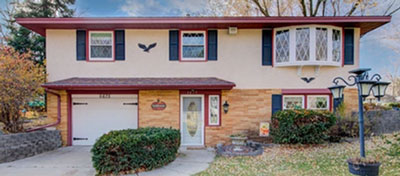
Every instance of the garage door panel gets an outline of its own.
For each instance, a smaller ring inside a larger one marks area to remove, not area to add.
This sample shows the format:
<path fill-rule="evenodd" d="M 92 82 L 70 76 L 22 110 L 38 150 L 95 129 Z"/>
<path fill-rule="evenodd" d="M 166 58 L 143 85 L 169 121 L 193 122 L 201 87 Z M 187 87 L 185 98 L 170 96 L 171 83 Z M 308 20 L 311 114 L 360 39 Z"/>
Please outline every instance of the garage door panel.
<path fill-rule="evenodd" d="M 73 105 L 72 110 L 73 138 L 83 138 L 88 140 L 73 140 L 73 145 L 92 145 L 98 137 L 112 130 L 116 130 L 132 128 L 137 128 L 137 95 L 121 95 L 115 96 L 113 95 L 109 98 L 99 98 L 99 95 L 81 95 L 72 97 L 73 102 L 88 103 L 83 105 Z"/>

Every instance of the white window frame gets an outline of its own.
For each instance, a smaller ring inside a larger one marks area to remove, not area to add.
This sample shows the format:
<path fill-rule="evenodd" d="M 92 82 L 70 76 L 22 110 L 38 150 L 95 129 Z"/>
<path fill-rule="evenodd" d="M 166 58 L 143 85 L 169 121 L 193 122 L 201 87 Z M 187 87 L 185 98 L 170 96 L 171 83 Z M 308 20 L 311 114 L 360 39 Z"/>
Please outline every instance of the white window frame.
<path fill-rule="evenodd" d="M 283 95 L 282 100 L 282 109 L 285 110 L 289 108 L 286 108 L 285 103 L 285 97 L 301 97 L 302 99 L 302 107 L 300 108 L 305 109 L 305 96 L 303 95 Z"/>
<path fill-rule="evenodd" d="M 220 124 L 220 97 L 219 95 L 209 95 L 208 104 L 208 125 L 213 126 L 219 126 Z M 218 102 L 217 106 L 218 104 L 217 109 L 217 123 L 211 123 L 210 119 L 211 117 L 211 98 L 213 97 L 217 97 L 218 101 L 217 104 Z"/>
<path fill-rule="evenodd" d="M 88 46 L 89 57 L 89 61 L 113 61 L 114 59 L 114 32 L 112 31 L 89 31 Z M 92 58 L 91 53 L 91 34 L 93 34 L 94 33 L 110 33 L 111 35 L 111 43 L 112 51 L 111 49 L 112 54 L 111 57 L 100 57 Z"/>
<path fill-rule="evenodd" d="M 316 110 L 330 110 L 330 96 L 328 95 L 307 95 L 307 109 Z M 323 97 L 327 99 L 327 108 L 317 109 L 319 108 L 311 108 L 311 104 L 309 100 L 310 97 Z"/>
<path fill-rule="evenodd" d="M 276 28 L 273 29 L 274 39 L 273 39 L 276 44 L 276 35 L 278 31 L 289 30 L 289 41 L 290 39 L 289 48 L 289 62 L 276 62 L 277 59 L 274 59 L 274 66 L 319 66 L 342 66 L 343 57 L 340 57 L 340 60 L 337 62 L 333 61 L 333 53 L 332 55 L 333 44 L 332 39 L 333 29 L 340 31 L 341 36 L 341 40 L 340 45 L 341 55 L 343 55 L 343 29 L 340 27 L 329 25 L 299 25 L 295 26 Z M 296 61 L 296 28 L 310 28 L 310 57 L 308 61 Z M 327 56 L 327 61 L 320 61 L 316 60 L 316 28 L 327 28 L 328 32 L 327 51 L 328 51 Z M 276 46 L 274 43 L 273 54 L 274 58 L 277 58 Z"/>
<path fill-rule="evenodd" d="M 207 55 L 206 57 L 207 53 L 206 40 L 207 39 L 206 35 L 206 31 L 192 31 L 188 30 L 190 31 L 181 31 L 180 34 L 180 57 L 182 61 L 206 61 Z M 203 43 L 204 50 L 204 54 L 203 58 L 199 58 L 195 57 L 196 58 L 190 57 L 184 57 L 183 54 L 183 45 L 184 47 L 183 40 L 183 35 L 189 33 L 203 33 L 204 38 Z"/>

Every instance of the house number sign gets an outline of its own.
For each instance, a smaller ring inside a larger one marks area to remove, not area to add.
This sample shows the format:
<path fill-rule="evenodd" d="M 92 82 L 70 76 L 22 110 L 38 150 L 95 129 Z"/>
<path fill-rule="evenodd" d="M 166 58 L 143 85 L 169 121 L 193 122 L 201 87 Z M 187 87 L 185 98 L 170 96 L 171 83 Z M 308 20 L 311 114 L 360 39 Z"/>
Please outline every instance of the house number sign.
<path fill-rule="evenodd" d="M 107 99 L 111 98 L 110 94 L 101 94 L 100 93 L 99 98 L 103 99 Z"/>
<path fill-rule="evenodd" d="M 152 103 L 151 106 L 152 109 L 155 110 L 164 110 L 166 107 L 166 103 L 162 101 L 158 100 L 157 101 Z"/>

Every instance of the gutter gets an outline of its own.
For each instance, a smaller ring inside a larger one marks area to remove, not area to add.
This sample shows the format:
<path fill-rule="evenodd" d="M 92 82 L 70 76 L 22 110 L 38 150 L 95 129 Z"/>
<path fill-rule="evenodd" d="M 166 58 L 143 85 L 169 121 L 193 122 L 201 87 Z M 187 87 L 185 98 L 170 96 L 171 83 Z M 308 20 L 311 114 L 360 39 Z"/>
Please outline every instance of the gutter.
<path fill-rule="evenodd" d="M 61 119 L 61 95 L 55 91 L 53 91 L 48 89 L 44 90 L 48 93 L 52 94 L 56 96 L 57 96 L 57 121 L 53 123 L 37 127 L 25 130 L 27 131 L 25 132 L 30 132 L 35 131 L 46 128 L 58 125 L 59 123 L 60 125 Z"/>

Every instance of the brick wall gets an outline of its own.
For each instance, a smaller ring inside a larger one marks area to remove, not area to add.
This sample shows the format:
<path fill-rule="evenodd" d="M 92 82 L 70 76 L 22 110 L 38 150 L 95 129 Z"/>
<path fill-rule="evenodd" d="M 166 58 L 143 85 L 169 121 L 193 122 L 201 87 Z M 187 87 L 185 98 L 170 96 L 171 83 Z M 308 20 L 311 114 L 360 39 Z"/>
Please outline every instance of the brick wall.
<path fill-rule="evenodd" d="M 27 133 L 21 133 L 4 135 L 0 135 L 0 163 L 6 162 L 10 162 L 16 160 L 36 155 L 37 154 L 53 150 L 60 147 L 62 145 L 60 132 L 57 130 L 43 130 Z"/>
<path fill-rule="evenodd" d="M 180 107 L 179 108 L 180 101 L 179 90 L 144 90 L 139 92 L 139 127 L 147 127 L 151 126 L 160 127 L 170 127 L 174 128 L 179 129 L 180 125 L 179 117 Z M 165 102 L 167 106 L 164 110 L 153 110 L 150 105 L 158 100 Z"/>
<path fill-rule="evenodd" d="M 59 125 L 57 126 L 57 130 L 59 130 L 61 134 L 62 138 L 62 142 L 64 146 L 67 144 L 68 124 L 67 119 L 68 121 L 68 106 L 67 95 L 66 91 L 58 91 L 58 92 L 61 96 L 61 121 Z M 53 119 L 54 123 L 57 119 L 57 108 L 58 104 L 57 100 L 57 96 L 56 96 L 52 94 L 48 93 L 47 100 L 47 112 L 48 118 L 49 118 Z"/>
<path fill-rule="evenodd" d="M 221 103 L 227 101 L 230 105 L 228 114 L 221 112 L 221 126 L 217 127 L 205 127 L 205 142 L 207 146 L 213 146 L 222 142 L 229 142 L 229 135 L 242 132 L 253 133 L 258 133 L 259 123 L 270 120 L 271 114 L 271 98 L 272 94 L 281 94 L 281 89 L 234 89 L 232 90 L 226 90 L 222 91 Z M 178 90 L 143 90 L 139 92 L 139 127 L 148 127 L 148 126 L 180 128 L 180 96 Z M 63 145 L 66 145 L 67 139 L 67 95 L 65 91 L 60 91 L 61 97 L 61 112 L 62 116 L 60 125 L 56 126 L 61 133 Z M 344 89 L 346 108 L 350 111 L 354 111 L 358 109 L 357 96 L 357 89 Z M 48 116 L 56 121 L 57 115 L 57 100 L 56 96 L 49 94 L 48 99 Z M 165 102 L 167 106 L 165 110 L 159 111 L 151 109 L 151 104 L 159 100 Z"/>

